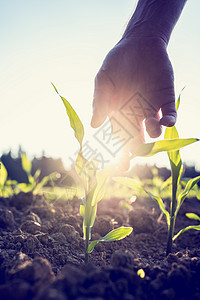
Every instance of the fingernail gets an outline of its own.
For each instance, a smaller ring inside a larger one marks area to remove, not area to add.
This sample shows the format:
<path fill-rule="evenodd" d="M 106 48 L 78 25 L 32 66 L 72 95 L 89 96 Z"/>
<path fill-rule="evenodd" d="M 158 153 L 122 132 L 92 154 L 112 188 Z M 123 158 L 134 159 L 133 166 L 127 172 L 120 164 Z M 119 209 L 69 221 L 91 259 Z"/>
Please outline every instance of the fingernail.
<path fill-rule="evenodd" d="M 175 122 L 176 122 L 176 118 L 174 116 L 166 115 L 168 116 L 164 116 L 160 121 L 160 124 L 165 126 L 170 127 L 174 126 Z"/>

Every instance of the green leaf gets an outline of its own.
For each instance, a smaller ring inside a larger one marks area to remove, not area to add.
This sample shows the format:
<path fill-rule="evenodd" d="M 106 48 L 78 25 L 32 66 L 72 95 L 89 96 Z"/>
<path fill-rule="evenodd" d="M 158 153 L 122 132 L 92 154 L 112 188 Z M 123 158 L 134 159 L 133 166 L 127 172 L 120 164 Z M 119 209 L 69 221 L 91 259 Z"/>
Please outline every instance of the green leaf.
<path fill-rule="evenodd" d="M 180 101 L 181 95 L 183 91 L 185 88 L 185 86 L 181 91 L 178 98 L 176 102 L 176 110 L 178 110 L 180 105 Z"/>
<path fill-rule="evenodd" d="M 29 184 L 24 183 L 20 183 L 17 185 L 17 189 L 18 187 L 22 192 L 26 193 L 31 191 L 32 190 L 32 186 Z"/>
<path fill-rule="evenodd" d="M 176 109 L 177 111 L 180 105 L 180 94 L 176 102 Z"/>
<path fill-rule="evenodd" d="M 182 162 L 179 150 L 175 150 L 177 151 L 168 151 L 168 156 L 170 161 L 172 177 L 172 187 L 174 200 L 176 198 L 177 190 L 177 188 L 179 184 L 182 171 Z M 171 127 L 167 127 L 165 131 L 165 140 L 174 139 L 180 138 L 179 137 L 178 132 L 175 126 Z"/>
<path fill-rule="evenodd" d="M 97 207 L 97 203 L 103 198 L 106 188 L 106 183 L 108 182 L 110 173 L 111 172 L 110 168 L 104 168 L 106 169 L 100 171 L 96 174 L 96 178 L 93 181 L 93 182 L 92 186 L 88 187 L 89 192 L 86 195 L 86 200 L 80 208 L 80 213 L 82 214 L 83 218 L 83 229 L 84 237 L 85 239 L 86 228 L 88 228 L 89 232 L 89 240 L 91 237 L 91 229 L 93 226 L 96 217 Z"/>
<path fill-rule="evenodd" d="M 28 176 L 29 183 L 33 186 L 35 185 L 35 181 L 33 176 L 30 174 Z"/>
<path fill-rule="evenodd" d="M 70 124 L 72 128 L 74 131 L 75 136 L 79 143 L 81 148 L 82 148 L 82 142 L 84 135 L 84 128 L 82 123 L 80 120 L 80 119 L 75 111 L 71 105 L 65 98 L 61 96 L 56 88 L 52 82 L 52 85 L 54 88 L 56 92 L 60 97 L 61 98 L 66 109 L 66 111 L 70 121 Z"/>
<path fill-rule="evenodd" d="M 160 188 L 161 191 L 165 189 L 167 187 L 172 184 L 172 178 L 171 175 L 168 179 L 163 182 Z"/>
<path fill-rule="evenodd" d="M 189 226 L 181 230 L 173 237 L 173 241 L 175 241 L 176 238 L 181 234 L 188 230 L 195 229 L 196 230 L 200 230 L 200 225 L 192 225 L 190 226 Z"/>
<path fill-rule="evenodd" d="M 91 208 L 91 212 L 89 226 L 91 229 L 93 227 L 96 216 L 97 210 L 97 205 L 93 205 Z M 91 238 L 90 236 L 89 240 Z"/>
<path fill-rule="evenodd" d="M 96 164 L 92 161 L 90 161 L 86 160 L 82 154 L 82 152 L 80 151 L 77 157 L 76 162 L 75 169 L 81 180 L 83 184 L 85 190 L 85 194 L 88 194 L 89 192 L 90 186 L 93 184 L 91 183 L 95 184 L 96 179 L 95 174 L 96 176 Z"/>
<path fill-rule="evenodd" d="M 0 185 L 2 188 L 5 184 L 7 179 L 7 174 L 8 176 L 7 171 L 5 167 L 1 161 L 0 164 Z"/>
<path fill-rule="evenodd" d="M 81 213 L 84 213 L 83 218 L 84 218 L 83 223 L 83 238 L 86 239 L 86 228 L 90 229 L 89 230 L 89 241 L 91 238 L 91 230 L 94 224 L 96 216 L 97 210 L 97 205 L 93 205 L 95 206 L 86 206 L 84 211 L 82 207 L 81 209 Z"/>
<path fill-rule="evenodd" d="M 34 180 L 37 180 L 39 177 L 41 173 L 41 170 L 39 169 L 37 169 L 33 177 L 34 177 Z"/>
<path fill-rule="evenodd" d="M 53 83 L 51 81 L 51 83 L 55 90 L 58 95 L 59 93 L 57 89 Z"/>
<path fill-rule="evenodd" d="M 6 186 L 14 186 L 18 184 L 19 183 L 15 180 L 7 180 L 6 182 Z"/>
<path fill-rule="evenodd" d="M 91 233 L 91 228 L 92 220 L 94 220 L 96 215 L 94 217 L 95 209 L 93 205 L 92 207 L 92 200 L 95 188 L 95 185 L 89 192 L 86 196 L 85 206 L 83 222 L 83 227 L 84 239 L 86 238 L 85 234 L 86 232 L 85 228 L 86 228 L 90 229 L 89 232 L 90 233 Z M 90 235 L 89 238 L 90 240 Z"/>
<path fill-rule="evenodd" d="M 179 196 L 177 200 L 177 205 L 176 214 L 177 214 L 182 204 L 190 191 L 200 180 L 200 176 L 196 176 L 198 177 L 193 178 L 188 181 L 184 190 Z"/>
<path fill-rule="evenodd" d="M 145 192 L 153 199 L 158 203 L 159 207 L 164 214 L 165 215 L 168 226 L 170 225 L 170 217 L 169 213 L 165 208 L 165 206 L 162 199 L 159 197 L 154 195 L 148 191 L 147 191 L 144 189 Z"/>
<path fill-rule="evenodd" d="M 200 221 L 200 216 L 196 215 L 198 214 L 192 213 L 186 213 L 186 216 L 190 219 L 191 219 L 195 220 Z"/>
<path fill-rule="evenodd" d="M 28 159 L 25 153 L 21 153 L 21 157 L 22 167 L 24 171 L 25 171 L 27 175 L 31 174 L 32 165 L 30 161 Z"/>
<path fill-rule="evenodd" d="M 143 191 L 143 187 L 141 183 L 137 180 L 131 178 L 125 177 L 113 177 L 112 179 L 115 181 L 120 183 L 134 190 L 141 191 Z"/>
<path fill-rule="evenodd" d="M 96 183 L 92 199 L 92 205 L 97 205 L 97 204 L 103 197 L 105 193 L 107 184 L 114 171 L 114 169 L 109 167 L 106 168 L 96 173 Z"/>
<path fill-rule="evenodd" d="M 175 151 L 180 149 L 181 148 L 193 143 L 197 141 L 199 141 L 199 139 L 195 138 L 190 138 L 186 139 L 180 139 L 162 140 L 151 143 L 146 143 L 138 145 L 132 158 L 138 156 L 145 157 L 149 157 L 154 155 L 160 152 L 167 151 Z"/>
<path fill-rule="evenodd" d="M 120 240 L 131 234 L 131 233 L 133 229 L 132 227 L 120 227 L 118 228 L 113 230 L 103 237 L 98 240 L 92 241 L 89 245 L 87 251 L 89 253 L 91 253 L 96 245 L 100 242 L 104 242 L 115 241 Z"/>
<path fill-rule="evenodd" d="M 80 214 L 84 219 L 85 213 L 85 207 L 82 203 L 80 206 Z"/>
<path fill-rule="evenodd" d="M 33 188 L 34 194 L 40 193 L 39 192 L 50 180 L 54 180 L 54 175 L 56 180 L 56 172 L 54 172 L 50 174 L 42 178 L 42 179 L 34 188 L 34 190 Z"/>

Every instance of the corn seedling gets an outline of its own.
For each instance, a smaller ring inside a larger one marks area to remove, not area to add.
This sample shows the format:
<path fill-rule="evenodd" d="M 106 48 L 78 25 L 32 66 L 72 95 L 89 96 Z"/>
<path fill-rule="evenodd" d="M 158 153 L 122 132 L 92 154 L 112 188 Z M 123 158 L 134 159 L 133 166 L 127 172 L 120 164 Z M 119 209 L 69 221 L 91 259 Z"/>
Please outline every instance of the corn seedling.
<path fill-rule="evenodd" d="M 200 176 L 189 180 L 186 185 L 184 190 L 177 196 L 177 190 L 180 183 L 180 179 L 182 171 L 182 162 L 179 150 L 183 147 L 199 140 L 195 138 L 184 139 L 180 139 L 177 130 L 175 126 L 166 128 L 164 140 L 159 141 L 152 143 L 143 144 L 139 145 L 136 149 L 135 156 L 151 156 L 159 152 L 163 151 L 167 151 L 168 157 L 170 162 L 171 170 L 171 179 L 172 184 L 171 197 L 170 212 L 168 212 L 161 197 L 155 195 L 148 191 L 142 186 L 140 182 L 130 178 L 117 177 L 113 179 L 119 182 L 136 190 L 143 190 L 153 199 L 158 203 L 159 207 L 163 213 L 165 215 L 168 227 L 168 233 L 166 254 L 168 255 L 172 250 L 172 245 L 176 238 L 182 233 L 187 230 L 192 229 L 200 230 L 200 226 L 190 226 L 181 230 L 175 235 L 174 234 L 175 221 L 180 208 L 191 189 L 200 181 Z M 176 109 L 178 110 L 180 102 L 180 95 L 176 104 Z"/>
<path fill-rule="evenodd" d="M 57 175 L 55 172 L 47 176 L 43 177 L 41 181 L 39 181 L 39 177 L 41 173 L 41 169 L 37 169 L 34 175 L 32 176 L 31 172 L 32 168 L 32 164 L 31 161 L 29 161 L 25 153 L 22 153 L 21 156 L 22 167 L 26 174 L 28 179 L 28 183 L 20 183 L 16 186 L 22 191 L 25 192 L 33 192 L 34 194 L 38 194 L 43 187 L 50 181 L 53 181 L 57 179 Z"/>
<path fill-rule="evenodd" d="M 160 176 L 158 174 L 158 169 L 155 167 L 152 168 L 152 172 L 153 178 L 151 179 L 141 179 L 138 177 L 133 177 L 133 179 L 136 179 L 140 184 L 142 186 L 153 194 L 159 195 L 159 196 L 164 198 L 165 199 L 169 198 L 169 196 L 168 187 L 172 185 L 172 178 L 170 177 L 165 180 Z M 144 197 L 148 195 L 146 194 L 144 190 L 142 196 Z M 141 192 L 140 190 L 138 196 L 140 195 L 141 197 Z"/>
<path fill-rule="evenodd" d="M 60 97 L 66 109 L 67 114 L 69 118 L 70 124 L 73 130 L 74 130 L 74 134 L 80 146 L 80 150 L 76 159 L 75 169 L 81 180 L 84 188 L 84 195 L 82 198 L 82 203 L 80 206 L 80 213 L 83 218 L 83 235 L 85 242 L 85 262 L 87 262 L 89 257 L 89 253 L 91 253 L 96 245 L 100 242 L 115 241 L 122 239 L 129 235 L 132 231 L 132 227 L 120 227 L 110 232 L 103 237 L 97 240 L 90 242 L 92 228 L 96 217 L 97 209 L 98 202 L 103 198 L 106 188 L 108 182 L 113 172 L 112 168 L 106 168 L 102 170 L 98 171 L 98 166 L 94 159 L 92 159 L 89 161 L 84 158 L 82 151 L 82 143 L 84 136 L 84 127 L 77 114 L 68 101 L 64 97 L 60 96 L 55 86 L 52 84 L 55 90 Z"/>
<path fill-rule="evenodd" d="M 5 167 L 1 161 L 0 166 L 0 196 L 5 197 L 6 197 L 7 194 L 6 189 L 7 175 L 7 171 Z"/>
<path fill-rule="evenodd" d="M 16 180 L 12 180 L 8 179 L 8 173 L 6 169 L 6 168 L 2 162 L 0 164 L 0 196 L 3 197 L 10 197 L 17 193 L 17 189 L 16 189 L 18 182 Z"/>

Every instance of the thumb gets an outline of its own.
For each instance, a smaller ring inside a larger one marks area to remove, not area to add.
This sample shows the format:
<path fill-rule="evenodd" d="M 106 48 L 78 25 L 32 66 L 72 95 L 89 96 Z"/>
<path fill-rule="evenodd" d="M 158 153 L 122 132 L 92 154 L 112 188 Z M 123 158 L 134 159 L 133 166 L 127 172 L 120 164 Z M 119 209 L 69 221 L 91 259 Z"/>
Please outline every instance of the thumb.
<path fill-rule="evenodd" d="M 145 121 L 146 130 L 151 138 L 156 138 L 160 136 L 162 132 L 162 130 L 159 120 L 158 112 L 154 117 L 148 117 Z"/>
<path fill-rule="evenodd" d="M 175 101 L 169 103 L 164 105 L 161 109 L 162 113 L 162 118 L 160 120 L 160 125 L 163 125 L 169 127 L 173 127 L 176 122 L 177 114 L 175 105 Z"/>
<path fill-rule="evenodd" d="M 107 75 L 104 71 L 100 71 L 97 75 L 95 79 L 95 86 L 93 102 L 93 114 L 91 122 L 91 127 L 96 128 L 102 125 L 106 119 L 109 113 L 109 108 L 112 95 L 113 91 L 113 85 L 111 81 Z"/>

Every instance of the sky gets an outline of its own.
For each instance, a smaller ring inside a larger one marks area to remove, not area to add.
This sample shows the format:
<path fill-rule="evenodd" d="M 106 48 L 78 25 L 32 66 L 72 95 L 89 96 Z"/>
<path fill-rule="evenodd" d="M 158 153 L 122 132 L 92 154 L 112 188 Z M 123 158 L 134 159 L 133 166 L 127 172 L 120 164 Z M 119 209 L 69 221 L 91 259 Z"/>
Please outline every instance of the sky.
<path fill-rule="evenodd" d="M 45 155 L 63 159 L 66 166 L 69 166 L 79 148 L 68 120 L 63 104 L 51 86 L 52 81 L 61 94 L 70 102 L 77 112 L 85 127 L 85 141 L 90 141 L 90 146 L 101 151 L 106 151 L 94 142 L 95 129 L 90 128 L 90 121 L 92 113 L 92 100 L 94 84 L 94 78 L 105 56 L 118 41 L 125 30 L 126 25 L 136 6 L 137 0 L 82 0 L 57 0 L 30 1 L 24 0 L 0 0 L 1 9 L 0 16 L 0 36 L 1 40 L 0 57 L 0 130 L 1 134 L 0 145 L 0 154 L 11 149 L 16 154 L 20 144 L 30 157 Z M 199 95 L 200 81 L 200 20 L 199 16 L 200 6 L 200 1 L 196 0 L 188 1 L 171 37 L 168 50 L 175 74 L 175 89 L 177 98 L 183 86 L 186 86 L 182 94 L 177 124 L 180 137 L 200 137 L 200 99 Z M 181 150 L 182 161 L 195 165 L 200 170 L 200 142 Z M 150 159 L 136 159 L 135 162 L 143 163 L 154 162 L 159 165 L 168 165 L 167 155 L 161 153 Z M 152 141 L 150 138 L 146 137 L 147 141 Z"/>

